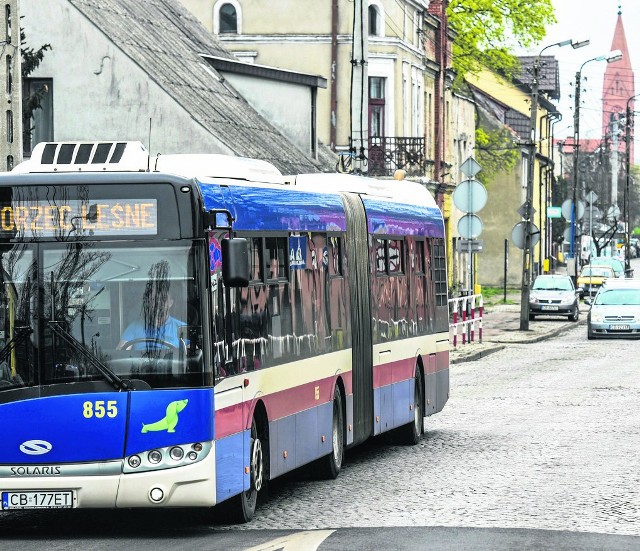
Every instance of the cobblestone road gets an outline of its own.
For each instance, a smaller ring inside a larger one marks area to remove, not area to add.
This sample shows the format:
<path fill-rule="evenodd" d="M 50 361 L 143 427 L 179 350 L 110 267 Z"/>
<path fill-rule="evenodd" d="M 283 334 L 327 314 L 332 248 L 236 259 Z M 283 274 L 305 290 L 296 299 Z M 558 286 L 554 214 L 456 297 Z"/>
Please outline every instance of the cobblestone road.
<path fill-rule="evenodd" d="M 640 362 L 637 358 L 640 343 L 631 341 L 586 341 L 586 327 L 582 324 L 551 340 L 528 344 L 514 344 L 483 359 L 451 366 L 451 398 L 443 413 L 428 419 L 428 433 L 417 447 L 406 447 L 375 441 L 351 452 L 340 478 L 330 482 L 290 478 L 274 483 L 268 501 L 262 505 L 253 521 L 242 528 L 263 528 L 298 529 L 384 526 L 456 526 L 560 529 L 640 536 Z"/>

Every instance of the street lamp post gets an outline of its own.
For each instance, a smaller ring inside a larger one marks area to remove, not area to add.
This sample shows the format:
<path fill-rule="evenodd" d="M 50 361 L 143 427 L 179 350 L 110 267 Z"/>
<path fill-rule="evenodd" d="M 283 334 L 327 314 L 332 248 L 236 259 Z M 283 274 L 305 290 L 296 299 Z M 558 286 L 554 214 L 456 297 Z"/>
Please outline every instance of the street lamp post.
<path fill-rule="evenodd" d="M 629 103 L 635 98 L 640 96 L 640 93 L 628 98 L 626 102 L 625 125 L 626 123 L 625 134 L 625 182 L 624 203 L 623 207 L 626 226 L 625 251 L 625 275 L 629 278 L 631 273 L 630 258 L 630 240 L 631 234 L 629 208 L 630 196 L 630 164 L 631 138 L 631 129 L 633 122 L 633 114 Z"/>
<path fill-rule="evenodd" d="M 531 279 L 531 272 L 533 260 L 532 220 L 533 194 L 535 167 L 537 116 L 540 64 L 542 53 L 551 47 L 571 45 L 575 49 L 589 44 L 589 40 L 566 40 L 544 47 L 534 59 L 533 68 L 533 76 L 531 88 L 531 106 L 529 150 L 529 159 L 527 177 L 526 200 L 524 206 L 524 215 L 525 223 L 523 256 L 521 302 L 520 330 L 529 330 L 529 303 Z"/>
<path fill-rule="evenodd" d="M 579 275 L 580 263 L 580 259 L 577 230 L 577 222 L 578 216 L 577 209 L 578 171 L 580 130 L 579 127 L 580 119 L 579 115 L 580 109 L 580 97 L 582 73 L 583 68 L 589 63 L 596 61 L 606 61 L 609 63 L 622 59 L 622 52 L 619 50 L 615 50 L 607 54 L 590 59 L 584 62 L 576 73 L 575 90 L 574 123 L 574 134 L 573 183 L 572 198 L 570 256 L 573 259 L 576 279 Z"/>

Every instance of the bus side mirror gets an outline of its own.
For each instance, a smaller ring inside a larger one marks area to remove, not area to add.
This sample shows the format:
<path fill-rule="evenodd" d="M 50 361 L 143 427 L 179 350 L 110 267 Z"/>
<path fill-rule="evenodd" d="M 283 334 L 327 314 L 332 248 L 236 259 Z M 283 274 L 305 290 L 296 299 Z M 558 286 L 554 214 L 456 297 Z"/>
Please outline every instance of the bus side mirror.
<path fill-rule="evenodd" d="M 222 273 L 224 284 L 229 287 L 247 287 L 249 284 L 248 243 L 246 239 L 242 238 L 225 238 L 221 240 L 222 263 Z"/>

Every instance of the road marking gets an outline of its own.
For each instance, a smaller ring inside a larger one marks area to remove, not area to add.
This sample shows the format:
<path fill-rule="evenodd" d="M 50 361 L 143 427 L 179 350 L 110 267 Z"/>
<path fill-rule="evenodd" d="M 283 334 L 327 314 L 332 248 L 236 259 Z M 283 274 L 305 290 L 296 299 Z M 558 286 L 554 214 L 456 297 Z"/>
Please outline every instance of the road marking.
<path fill-rule="evenodd" d="M 307 531 L 290 534 L 245 550 L 246 551 L 315 551 L 323 541 L 336 531 L 334 530 L 319 530 L 317 531 Z"/>

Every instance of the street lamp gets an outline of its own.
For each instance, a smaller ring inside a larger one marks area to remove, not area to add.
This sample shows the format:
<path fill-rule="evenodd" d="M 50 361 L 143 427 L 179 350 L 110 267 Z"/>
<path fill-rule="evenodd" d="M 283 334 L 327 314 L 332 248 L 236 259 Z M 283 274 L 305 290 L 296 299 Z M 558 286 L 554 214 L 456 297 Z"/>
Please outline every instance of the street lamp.
<path fill-rule="evenodd" d="M 573 190 L 572 194 L 571 227 L 570 256 L 573 260 L 574 264 L 575 276 L 577 278 L 579 274 L 580 262 L 579 247 L 577 243 L 577 233 L 576 229 L 577 221 L 577 200 L 578 178 L 579 144 L 580 137 L 579 130 L 580 93 L 581 89 L 581 74 L 584 67 L 589 63 L 596 61 L 605 61 L 609 63 L 622 59 L 622 52 L 619 50 L 614 50 L 608 54 L 599 56 L 588 60 L 584 62 L 576 73 L 575 88 L 574 127 L 574 132 L 573 143 L 574 147 L 573 168 Z"/>
<path fill-rule="evenodd" d="M 630 261 L 630 240 L 631 234 L 629 210 L 630 196 L 630 168 L 631 134 L 631 128 L 633 123 L 632 114 L 630 103 L 633 99 L 640 96 L 640 93 L 628 98 L 626 102 L 626 115 L 625 122 L 626 126 L 625 139 L 625 161 L 626 179 L 625 184 L 624 203 L 623 207 L 626 226 L 625 261 L 625 276 L 630 277 L 631 270 Z"/>
<path fill-rule="evenodd" d="M 529 150 L 529 161 L 527 175 L 527 192 L 524 207 L 524 216 L 525 222 L 521 298 L 520 330 L 529 330 L 529 306 L 531 271 L 533 260 L 532 231 L 532 210 L 535 164 L 538 96 L 540 66 L 541 57 L 544 51 L 552 47 L 562 47 L 570 44 L 574 49 L 589 45 L 589 39 L 575 40 L 571 39 L 549 45 L 543 48 L 534 59 L 533 68 L 533 77 L 531 87 L 531 106 Z"/>

